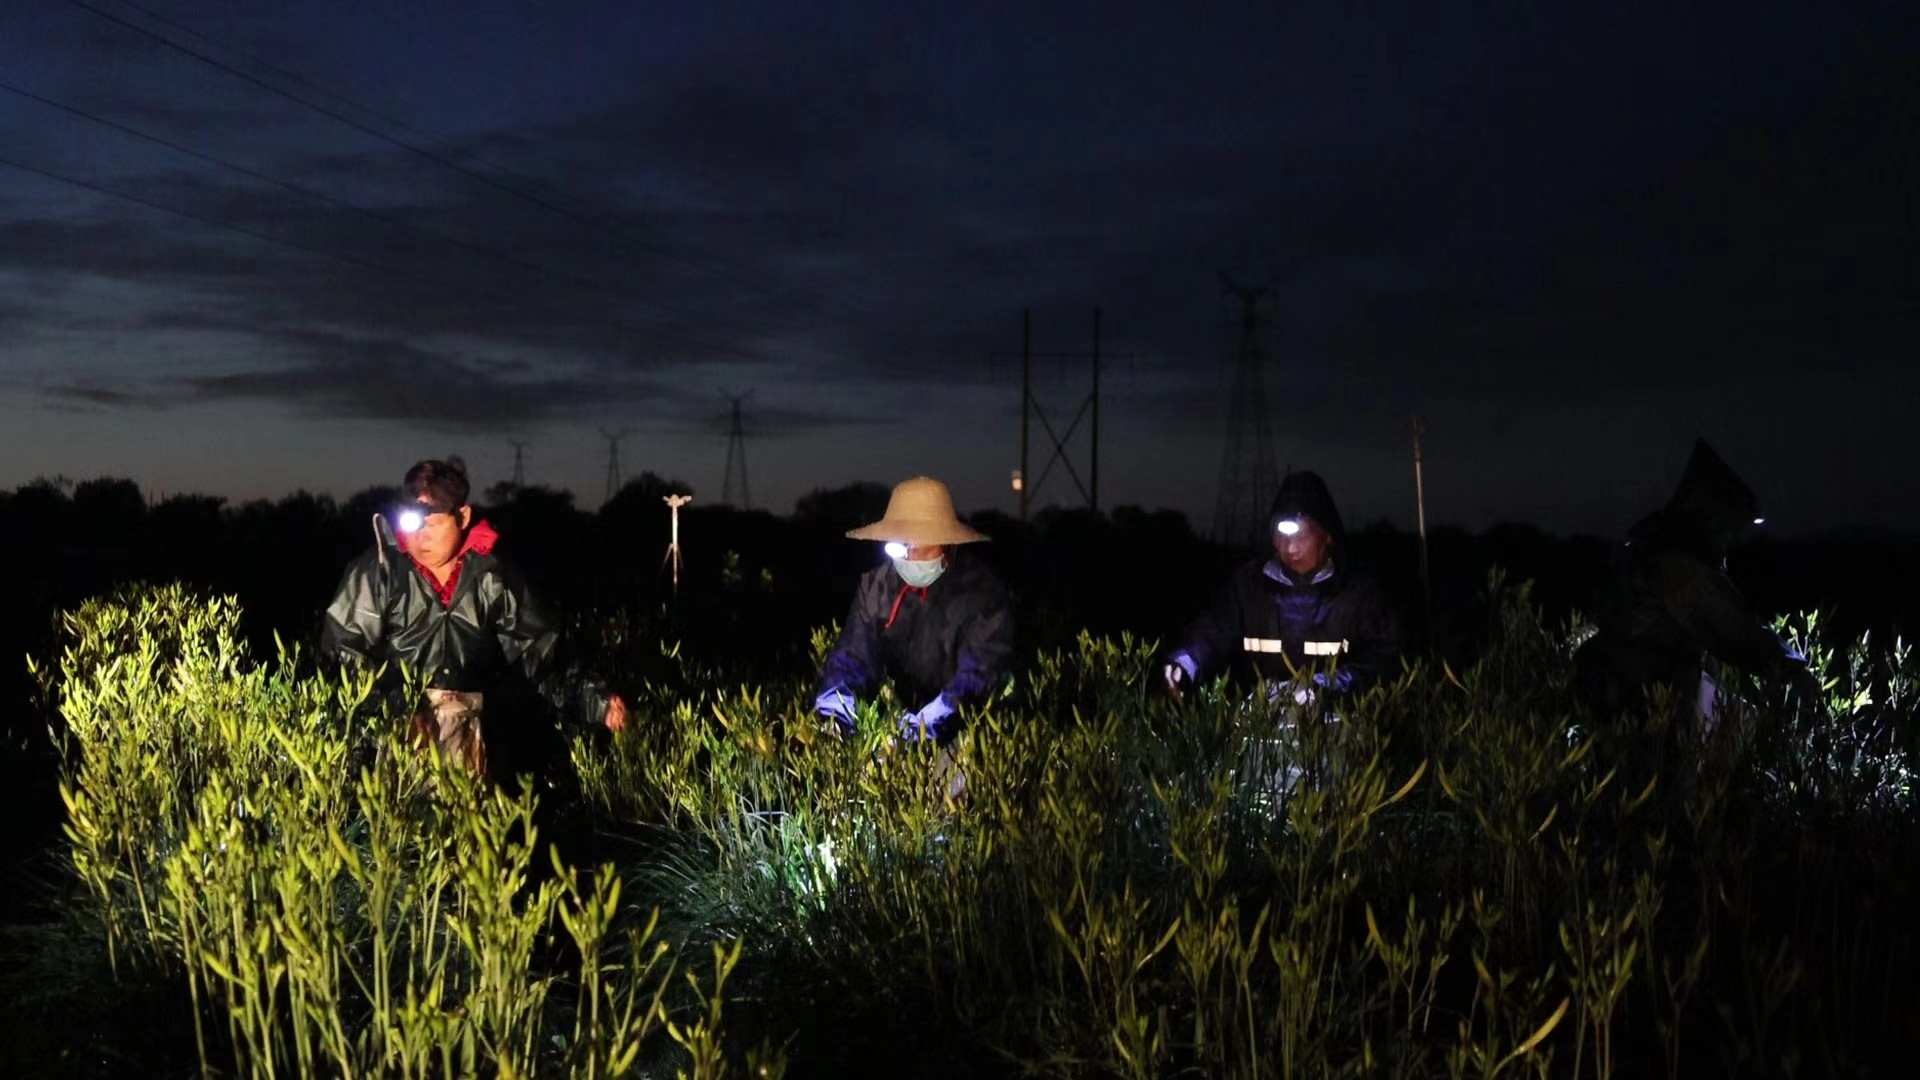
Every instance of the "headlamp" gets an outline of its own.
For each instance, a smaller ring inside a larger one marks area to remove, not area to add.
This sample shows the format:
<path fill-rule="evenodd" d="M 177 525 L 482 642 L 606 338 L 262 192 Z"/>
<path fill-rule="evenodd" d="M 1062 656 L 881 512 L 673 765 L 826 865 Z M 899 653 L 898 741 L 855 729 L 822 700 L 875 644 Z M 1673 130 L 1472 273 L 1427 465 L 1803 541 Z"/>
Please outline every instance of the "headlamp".
<path fill-rule="evenodd" d="M 431 516 L 438 514 L 451 513 L 451 510 L 431 504 L 417 503 L 402 503 L 394 509 L 392 519 L 397 530 L 404 534 L 411 534 L 420 530 Z"/>
<path fill-rule="evenodd" d="M 1766 520 L 1764 516 L 1758 516 L 1753 519 L 1753 525 L 1758 526 L 1764 524 L 1765 520 Z"/>
<path fill-rule="evenodd" d="M 892 559 L 905 559 L 911 550 L 908 544 L 898 541 L 890 541 L 884 544 L 884 552 Z"/>
<path fill-rule="evenodd" d="M 1301 528 L 1299 521 L 1292 519 L 1284 519 L 1275 524 L 1276 532 L 1281 535 L 1290 537 L 1299 533 Z"/>

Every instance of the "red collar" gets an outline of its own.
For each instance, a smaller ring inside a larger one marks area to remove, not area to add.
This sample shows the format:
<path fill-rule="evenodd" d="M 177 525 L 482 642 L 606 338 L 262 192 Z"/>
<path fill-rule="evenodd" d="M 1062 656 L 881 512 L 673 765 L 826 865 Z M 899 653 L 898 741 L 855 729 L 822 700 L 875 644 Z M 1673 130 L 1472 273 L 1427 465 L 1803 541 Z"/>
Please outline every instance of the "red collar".
<path fill-rule="evenodd" d="M 923 606 L 927 601 L 928 588 L 908 584 L 903 585 L 894 602 L 883 629 L 891 629 L 897 619 L 902 604 L 910 593 L 917 593 Z"/>
<path fill-rule="evenodd" d="M 499 534 L 483 519 L 468 530 L 462 547 L 454 558 L 452 570 L 443 584 L 437 580 L 429 569 L 419 562 L 408 549 L 406 534 L 399 534 L 396 539 L 401 550 L 406 553 L 429 586 L 436 594 L 443 606 L 450 606 L 459 581 L 466 557 L 470 553 L 485 555 L 491 554 Z"/>

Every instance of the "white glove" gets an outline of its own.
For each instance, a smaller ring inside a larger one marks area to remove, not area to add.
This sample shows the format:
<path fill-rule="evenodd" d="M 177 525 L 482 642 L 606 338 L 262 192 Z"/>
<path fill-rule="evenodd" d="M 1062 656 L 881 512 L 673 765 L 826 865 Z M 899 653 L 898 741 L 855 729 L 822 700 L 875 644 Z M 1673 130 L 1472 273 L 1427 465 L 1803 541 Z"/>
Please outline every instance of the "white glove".
<path fill-rule="evenodd" d="M 1167 691 L 1175 697 L 1181 696 L 1189 684 L 1197 677 L 1197 664 L 1183 651 L 1175 654 L 1163 668 L 1163 677 Z"/>

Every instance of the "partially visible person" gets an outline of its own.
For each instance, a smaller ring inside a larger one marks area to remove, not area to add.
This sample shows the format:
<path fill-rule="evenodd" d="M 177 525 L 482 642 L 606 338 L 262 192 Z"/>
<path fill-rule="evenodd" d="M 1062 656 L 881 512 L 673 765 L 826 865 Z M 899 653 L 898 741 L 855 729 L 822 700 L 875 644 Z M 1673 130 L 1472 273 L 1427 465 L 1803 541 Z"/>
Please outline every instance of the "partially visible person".
<path fill-rule="evenodd" d="M 1711 656 L 1751 675 L 1790 680 L 1809 701 L 1819 702 L 1820 689 L 1802 657 L 1776 635 L 1726 575 L 1727 548 L 1762 521 L 1755 494 L 1705 441 L 1697 441 L 1679 484 L 1668 503 L 1636 522 L 1613 552 L 1595 597 L 1594 618 L 1598 631 L 1576 654 L 1578 682 L 1588 704 L 1614 717 L 1643 705 L 1649 688 L 1665 685 L 1691 705 L 1693 718 L 1703 734 L 1709 733 L 1717 716 L 1715 685 L 1703 669 L 1704 658 Z"/>
<path fill-rule="evenodd" d="M 486 521 L 474 521 L 468 477 L 460 463 L 425 459 L 406 472 L 401 503 L 373 519 L 375 546 L 348 566 L 322 620 L 321 655 L 348 664 L 387 665 L 386 688 L 399 686 L 401 664 L 425 675 L 426 699 L 417 704 L 416 725 L 439 750 L 484 774 L 503 771 L 488 759 L 489 743 L 525 747 L 536 741 L 527 729 L 545 717 L 507 714 L 489 702 L 539 700 L 531 708 L 570 710 L 617 733 L 625 727 L 626 704 L 594 678 L 568 678 L 553 669 L 558 634 L 552 618 L 515 570 L 492 553 L 498 535 Z"/>
<path fill-rule="evenodd" d="M 1194 622 L 1160 666 L 1163 687 L 1171 696 L 1182 697 L 1196 684 L 1230 671 L 1252 677 L 1271 698 L 1291 696 L 1300 703 L 1324 693 L 1340 694 L 1363 688 L 1381 676 L 1398 656 L 1402 644 L 1398 622 L 1373 580 L 1353 566 L 1344 551 L 1345 530 L 1331 493 L 1316 472 L 1290 472 L 1276 494 L 1267 523 L 1272 552 L 1235 570 L 1214 606 Z"/>
<path fill-rule="evenodd" d="M 890 679 L 898 693 L 916 708 L 899 719 L 896 733 L 901 740 L 949 743 L 959 731 L 961 706 L 984 699 L 1006 674 L 1014 647 L 1013 607 L 1008 591 L 984 561 L 970 556 L 963 547 L 988 539 L 958 520 L 948 488 L 936 479 L 917 476 L 894 487 L 883 519 L 847 533 L 847 537 L 883 543 L 888 559 L 861 577 L 841 635 L 824 662 L 817 689 L 816 710 L 839 734 L 852 734 L 857 702 Z"/>

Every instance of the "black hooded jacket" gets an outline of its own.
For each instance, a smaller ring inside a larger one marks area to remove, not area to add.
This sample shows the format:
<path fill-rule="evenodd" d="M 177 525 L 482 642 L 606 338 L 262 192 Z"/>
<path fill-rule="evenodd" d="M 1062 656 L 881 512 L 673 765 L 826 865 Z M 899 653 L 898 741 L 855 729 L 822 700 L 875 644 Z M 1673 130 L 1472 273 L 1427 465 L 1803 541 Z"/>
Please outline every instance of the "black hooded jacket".
<path fill-rule="evenodd" d="M 1007 671 L 1014 645 L 1014 609 L 1008 592 L 992 570 L 962 549 L 953 553 L 947 570 L 924 590 L 904 583 L 889 561 L 862 575 L 843 630 L 824 664 L 818 689 L 822 692 L 838 688 L 860 696 L 890 677 L 911 697 L 904 705 L 916 710 L 941 694 L 954 706 L 983 699 Z"/>
<path fill-rule="evenodd" d="M 428 687 L 481 693 L 489 698 L 488 715 L 499 717 L 493 702 L 537 693 L 551 709 L 572 713 L 575 720 L 594 724 L 604 716 L 610 698 L 599 680 L 566 677 L 556 670 L 557 625 L 517 572 L 491 552 L 496 533 L 483 521 L 472 528 L 458 562 L 451 597 L 445 601 L 429 575 L 403 551 L 383 517 L 374 516 L 375 547 L 349 565 L 323 618 L 320 649 L 323 659 L 354 664 L 391 665 L 382 685 L 389 691 L 398 688 L 400 664 L 425 674 Z"/>
<path fill-rule="evenodd" d="M 1802 659 L 1773 634 L 1724 573 L 1727 547 L 1757 519 L 1757 500 L 1751 490 L 1704 441 L 1697 442 L 1680 484 L 1667 504 L 1635 524 L 1612 555 L 1596 596 L 1594 616 L 1599 633 L 1581 648 L 1577 661 L 1589 688 L 1625 689 L 1661 682 L 1684 689 L 1697 682 L 1704 653 L 1756 675 L 1782 675 L 1804 667 Z"/>
<path fill-rule="evenodd" d="M 1237 667 L 1263 680 L 1290 680 L 1289 662 L 1296 670 L 1325 670 L 1331 662 L 1336 675 L 1316 680 L 1339 689 L 1363 687 L 1389 669 L 1401 649 L 1399 626 L 1376 583 L 1349 567 L 1342 552 L 1346 534 L 1332 496 L 1317 473 L 1291 472 L 1282 485 L 1270 512 L 1268 536 L 1283 518 L 1310 517 L 1333 540 L 1332 557 L 1310 580 L 1299 580 L 1275 558 L 1255 560 L 1236 569 L 1211 608 L 1188 628 L 1181 645 L 1168 657 L 1201 681 Z"/>

